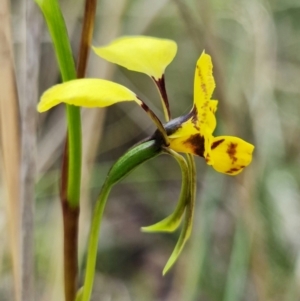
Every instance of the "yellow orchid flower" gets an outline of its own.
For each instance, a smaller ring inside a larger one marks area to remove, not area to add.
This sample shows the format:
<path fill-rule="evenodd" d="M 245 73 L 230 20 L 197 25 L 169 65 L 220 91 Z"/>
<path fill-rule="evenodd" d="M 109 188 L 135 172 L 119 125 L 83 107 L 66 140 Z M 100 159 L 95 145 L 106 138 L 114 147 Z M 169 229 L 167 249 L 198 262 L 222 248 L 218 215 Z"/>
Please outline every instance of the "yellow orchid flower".
<path fill-rule="evenodd" d="M 200 156 L 205 158 L 207 164 L 212 165 L 217 172 L 225 173 L 229 175 L 236 175 L 242 171 L 251 162 L 254 146 L 236 137 L 227 136 L 213 137 L 212 133 L 214 132 L 216 125 L 215 113 L 217 108 L 218 101 L 211 99 L 212 94 L 215 87 L 215 83 L 212 72 L 213 66 L 211 61 L 211 57 L 203 52 L 197 62 L 195 73 L 194 86 L 194 105 L 191 111 L 186 115 L 173 120 L 165 125 L 170 143 L 169 147 L 175 151 L 180 152 L 189 153 Z"/>
<path fill-rule="evenodd" d="M 241 172 L 251 162 L 254 146 L 238 138 L 229 136 L 215 137 L 212 135 L 216 126 L 216 121 L 215 114 L 218 102 L 217 100 L 210 100 L 216 85 L 212 71 L 213 67 L 211 58 L 207 53 L 203 52 L 197 62 L 196 67 L 194 81 L 194 105 L 190 113 L 185 116 L 174 119 L 165 125 L 165 128 L 168 136 L 169 148 L 178 152 L 189 153 L 200 156 L 205 158 L 207 164 L 212 165 L 217 172 L 225 173 L 229 175 L 235 175 Z M 177 49 L 175 42 L 168 40 L 163 40 L 151 37 L 135 36 L 133 37 L 123 37 L 116 40 L 106 46 L 93 49 L 100 57 L 134 71 L 145 73 L 154 79 L 162 97 L 165 112 L 169 110 L 169 106 L 164 81 L 164 70 L 174 57 Z M 170 114 L 165 114 L 168 122 Z"/>
<path fill-rule="evenodd" d="M 163 274 L 168 271 L 177 259 L 191 233 L 195 199 L 196 175 L 194 160 L 192 155 L 203 157 L 216 171 L 230 175 L 238 175 L 252 160 L 253 145 L 237 137 L 227 136 L 214 137 L 213 135 L 216 125 L 216 113 L 218 101 L 211 99 L 215 86 L 211 57 L 203 51 L 197 62 L 194 81 L 194 103 L 190 113 L 171 120 L 169 104 L 165 85 L 164 70 L 176 55 L 177 47 L 175 41 L 141 36 L 130 36 L 117 39 L 107 46 L 93 48 L 96 54 L 108 61 L 112 62 L 131 70 L 144 73 L 151 77 L 156 85 L 160 94 L 167 124 L 163 124 L 144 102 L 132 91 L 116 83 L 99 79 L 79 79 L 57 85 L 51 88 L 44 93 L 38 106 L 38 111 L 43 112 L 60 103 L 65 103 L 87 107 L 105 107 L 123 101 L 134 101 L 143 108 L 155 123 L 158 129 L 147 141 L 154 141 L 156 145 L 160 145 L 160 149 L 174 157 L 181 166 L 183 180 L 180 198 L 175 210 L 171 215 L 154 225 L 141 228 L 145 232 L 171 232 L 177 229 L 185 211 L 185 219 L 178 242 L 164 269 Z M 182 156 L 176 152 L 187 153 L 187 160 Z M 122 158 L 121 162 L 125 162 Z"/>

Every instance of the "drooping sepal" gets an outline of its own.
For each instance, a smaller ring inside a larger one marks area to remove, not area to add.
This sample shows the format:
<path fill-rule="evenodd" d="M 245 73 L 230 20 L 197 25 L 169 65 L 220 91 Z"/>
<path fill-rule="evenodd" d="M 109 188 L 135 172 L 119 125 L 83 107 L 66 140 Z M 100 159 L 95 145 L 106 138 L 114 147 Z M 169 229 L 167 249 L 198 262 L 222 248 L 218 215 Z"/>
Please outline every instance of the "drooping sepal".
<path fill-rule="evenodd" d="M 192 229 L 195 201 L 196 181 L 196 173 L 194 159 L 192 155 L 190 154 L 187 155 L 187 162 L 185 158 L 172 150 L 168 148 L 163 148 L 164 152 L 174 157 L 180 165 L 182 173 L 182 184 L 180 198 L 175 210 L 172 214 L 163 220 L 151 226 L 141 228 L 143 232 L 172 232 L 178 228 L 180 224 L 184 212 L 185 210 L 184 219 L 184 223 L 182 228 L 180 234 L 178 241 L 174 249 L 163 270 L 163 276 L 167 273 L 177 260 L 180 254 L 183 249 L 186 242 L 189 239 Z"/>
<path fill-rule="evenodd" d="M 188 160 L 187 159 L 189 174 L 189 195 L 185 210 L 185 217 L 183 226 L 181 230 L 179 238 L 173 251 L 163 270 L 163 276 L 171 269 L 171 267 L 175 264 L 185 245 L 190 236 L 192 231 L 194 212 L 196 193 L 196 171 L 194 159 L 192 155 L 188 154 L 187 156 Z"/>
<path fill-rule="evenodd" d="M 173 213 L 161 221 L 150 226 L 140 228 L 142 231 L 150 233 L 157 232 L 172 232 L 176 230 L 179 226 L 186 206 L 189 200 L 190 194 L 190 182 L 189 171 L 188 166 L 185 159 L 171 150 L 167 150 L 167 154 L 168 153 L 175 157 L 181 168 L 182 176 L 182 180 L 181 191 L 180 195 L 179 200 Z"/>
<path fill-rule="evenodd" d="M 185 244 L 189 238 L 191 233 L 191 226 L 192 228 L 191 217 L 192 216 L 189 204 L 186 208 L 186 210 L 184 224 L 181 230 L 179 238 L 173 251 L 164 268 L 162 274 L 165 275 L 171 268 L 174 265 L 182 251 L 185 245 Z"/>

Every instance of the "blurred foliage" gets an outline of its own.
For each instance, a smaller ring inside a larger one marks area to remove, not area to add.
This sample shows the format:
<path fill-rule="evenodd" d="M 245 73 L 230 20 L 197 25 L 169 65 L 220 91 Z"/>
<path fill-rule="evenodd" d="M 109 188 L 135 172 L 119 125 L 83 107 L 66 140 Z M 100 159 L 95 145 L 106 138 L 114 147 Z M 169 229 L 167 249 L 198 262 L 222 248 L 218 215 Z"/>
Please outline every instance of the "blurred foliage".
<path fill-rule="evenodd" d="M 93 300 L 197 301 L 296 301 L 300 299 L 299 241 L 300 225 L 300 118 L 300 2 L 296 0 L 231 0 L 227 1 L 191 0 L 99 0 L 93 45 L 103 45 L 119 35 L 141 34 L 174 39 L 178 45 L 178 54 L 166 71 L 166 82 L 173 118 L 188 112 L 192 105 L 194 68 L 197 59 L 203 50 L 212 55 L 217 86 L 213 97 L 219 101 L 217 134 L 236 135 L 256 145 L 253 163 L 241 175 L 234 177 L 219 174 L 204 164 L 201 158 L 197 159 L 198 181 L 197 209 L 193 234 L 179 261 L 163 279 L 161 271 L 176 241 L 178 233 L 172 235 L 140 233 L 139 228 L 155 222 L 166 216 L 174 207 L 179 194 L 181 172 L 171 157 L 161 156 L 140 167 L 114 188 L 109 198 L 99 245 L 97 271 Z M 58 182 L 65 129 L 63 106 L 39 116 L 38 135 L 38 174 L 36 190 L 36 287 L 38 300 L 62 300 L 62 242 L 60 206 L 58 196 Z M 155 129 L 142 110 L 133 104 L 121 104 L 104 110 L 83 110 L 84 162 L 81 232 L 81 277 L 84 269 L 84 256 L 91 209 L 108 170 L 114 161 L 136 142 L 152 134 Z M 162 118 L 162 113 L 156 88 L 148 77 L 106 63 L 91 53 L 88 76 L 111 79 L 132 89 Z M 57 67 L 46 29 L 41 46 L 42 52 L 40 63 L 40 94 L 46 88 L 60 81 Z M 0 251 L 0 300 L 11 300 L 10 269 L 7 262 L 9 251 L 6 236 L 5 215 L 0 214 L 0 229 L 1 244 Z M 62 5 L 76 58 L 83 8 L 83 1 L 62 0 Z M 17 19 L 17 1 L 12 2 L 12 20 Z M 18 54 L 18 36 L 15 29 L 15 47 Z"/>

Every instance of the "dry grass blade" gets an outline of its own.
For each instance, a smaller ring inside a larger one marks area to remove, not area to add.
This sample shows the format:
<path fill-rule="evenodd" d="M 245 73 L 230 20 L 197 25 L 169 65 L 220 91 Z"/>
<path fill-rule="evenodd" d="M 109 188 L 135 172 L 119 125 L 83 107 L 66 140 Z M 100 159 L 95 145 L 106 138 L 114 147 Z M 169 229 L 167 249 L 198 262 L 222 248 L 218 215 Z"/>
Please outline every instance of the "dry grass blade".
<path fill-rule="evenodd" d="M 16 300 L 20 300 L 21 285 L 20 250 L 20 239 L 19 235 L 20 223 L 20 205 L 19 201 L 20 191 L 19 173 L 20 165 L 20 146 L 18 108 L 18 102 L 16 88 L 16 81 L 14 69 L 12 42 L 10 23 L 10 15 L 9 0 L 0 1 L 0 14 L 1 18 L 0 37 L 0 79 L 1 85 L 0 106 L 1 141 L 3 160 L 3 165 L 2 170 L 6 188 L 6 202 L 8 217 L 8 225 L 10 233 L 11 243 L 11 251 L 13 263 L 13 269 Z"/>
<path fill-rule="evenodd" d="M 21 174 L 21 188 L 20 192 L 22 224 L 21 226 L 22 232 L 22 300 L 34 300 L 34 202 L 35 198 L 34 193 L 35 184 L 36 166 L 36 106 L 38 95 L 38 80 L 39 60 L 41 29 L 41 17 L 36 5 L 33 1 L 28 0 L 26 4 L 26 79 L 26 83 L 24 89 L 25 93 L 20 95 L 20 106 L 21 128 L 22 141 Z"/>

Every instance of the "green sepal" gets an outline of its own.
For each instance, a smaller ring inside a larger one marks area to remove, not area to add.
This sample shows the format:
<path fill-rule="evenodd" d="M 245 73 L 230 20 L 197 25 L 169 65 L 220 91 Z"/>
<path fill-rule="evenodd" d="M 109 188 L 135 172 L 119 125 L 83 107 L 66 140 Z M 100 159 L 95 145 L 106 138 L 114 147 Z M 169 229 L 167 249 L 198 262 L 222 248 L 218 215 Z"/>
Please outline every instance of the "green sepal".
<path fill-rule="evenodd" d="M 168 151 L 167 153 L 174 157 L 176 159 L 180 166 L 182 174 L 182 181 L 180 197 L 176 207 L 173 213 L 161 221 L 152 225 L 141 228 L 141 231 L 150 233 L 157 232 L 172 232 L 176 230 L 179 226 L 186 206 L 189 200 L 190 194 L 189 190 L 190 188 L 189 177 L 189 173 L 188 166 L 185 159 L 180 155 L 176 154 L 175 156 L 173 152 Z"/>
<path fill-rule="evenodd" d="M 137 145 L 129 150 L 121 157 L 117 160 L 110 170 L 107 176 L 105 184 L 111 186 L 115 184 L 130 173 L 132 171 L 141 164 L 150 159 L 156 156 L 162 152 L 161 146 L 154 140 L 150 140 Z"/>
<path fill-rule="evenodd" d="M 194 209 L 195 205 L 196 189 L 196 172 L 194 159 L 192 155 L 188 154 L 187 156 L 188 160 L 187 159 L 189 174 L 188 173 L 189 186 L 188 191 L 189 193 L 188 198 L 188 202 L 186 206 L 185 217 L 184 224 L 181 230 L 180 236 L 174 249 L 172 253 L 163 270 L 163 276 L 167 273 L 177 260 L 179 256 L 191 234 L 193 222 Z"/>
<path fill-rule="evenodd" d="M 174 232 L 179 226 L 181 221 L 185 206 L 185 200 L 181 201 L 180 199 L 175 210 L 173 213 L 161 221 L 149 226 L 141 227 L 141 231 L 144 232 L 148 233 L 163 232 Z"/>

